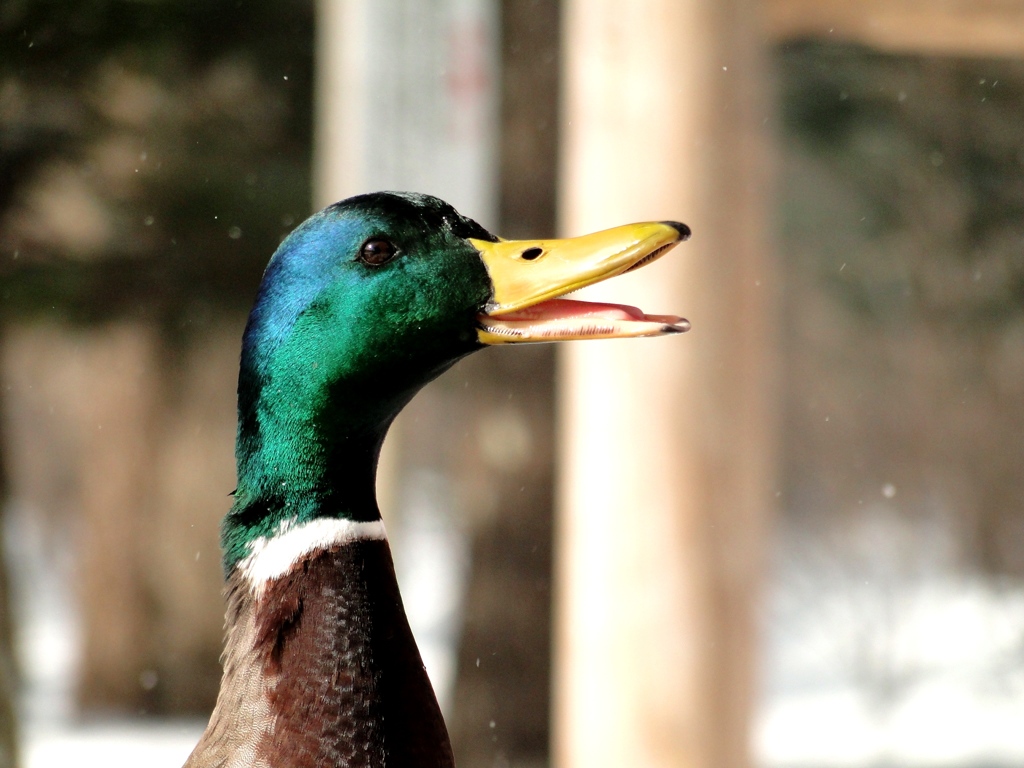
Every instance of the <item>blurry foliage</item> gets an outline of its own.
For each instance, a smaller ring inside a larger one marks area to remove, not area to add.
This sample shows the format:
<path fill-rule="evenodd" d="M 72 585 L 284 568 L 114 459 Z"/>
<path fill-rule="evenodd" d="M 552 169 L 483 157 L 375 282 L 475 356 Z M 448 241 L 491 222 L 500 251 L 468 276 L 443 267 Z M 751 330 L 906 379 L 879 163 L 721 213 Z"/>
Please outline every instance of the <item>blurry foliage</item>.
<path fill-rule="evenodd" d="M 838 294 L 851 306 L 881 321 L 899 319 L 901 312 L 924 312 L 951 324 L 1007 323 L 1024 316 L 1024 121 L 1024 66 L 1015 61 L 983 61 L 889 56 L 849 46 L 805 45 L 789 47 L 780 59 L 783 71 L 785 128 L 816 154 L 829 157 L 847 185 L 858 189 L 852 202 L 861 215 L 844 219 L 859 237 L 869 232 L 875 257 L 850 263 L 842 274 L 831 273 Z M 789 210 L 789 222 L 800 213 Z"/>
<path fill-rule="evenodd" d="M 804 44 L 785 47 L 778 54 L 784 127 L 782 246 L 786 255 L 787 441 L 785 457 L 791 508 L 810 524 L 832 513 L 857 517 L 879 504 L 903 515 L 942 520 L 961 544 L 961 563 L 993 573 L 1024 576 L 1024 360 L 1024 70 L 1024 62 L 883 55 L 848 45 Z"/>
<path fill-rule="evenodd" d="M 82 607 L 83 649 L 79 703 L 88 709 L 208 712 L 216 692 L 221 608 L 215 586 L 221 575 L 216 556 L 197 563 L 199 551 L 212 551 L 231 471 L 233 357 L 213 353 L 232 348 L 265 264 L 284 234 L 309 212 L 313 37 L 313 0 L 3 0 L 0 4 L 0 327 L 39 317 L 54 319 L 59 330 L 32 337 L 9 397 L 43 452 L 21 443 L 11 452 L 19 486 L 58 543 L 60 531 L 75 528 L 81 541 L 97 540 L 115 529 L 133 532 L 135 547 L 112 546 L 118 557 L 80 557 L 79 585 L 117 584 L 117 589 L 92 590 Z M 109 649 L 126 636 L 132 651 L 112 665 Z M 204 579 L 212 586 L 206 598 L 179 591 Z M 95 333 L 75 333 L 69 323 L 110 323 Z M 158 671 L 160 685 L 139 687 L 140 673 Z M 105 421 L 101 440 L 88 442 L 96 421 Z M 85 477 L 102 477 L 103 492 Z"/>
<path fill-rule="evenodd" d="M 285 232 L 308 213 L 313 16 L 312 1 L 280 3 L 269 0 L 10 0 L 0 5 L 0 310 L 6 317 L 44 311 L 92 321 L 122 315 L 150 317 L 178 325 L 197 321 L 218 306 L 247 307 L 266 261 Z"/>

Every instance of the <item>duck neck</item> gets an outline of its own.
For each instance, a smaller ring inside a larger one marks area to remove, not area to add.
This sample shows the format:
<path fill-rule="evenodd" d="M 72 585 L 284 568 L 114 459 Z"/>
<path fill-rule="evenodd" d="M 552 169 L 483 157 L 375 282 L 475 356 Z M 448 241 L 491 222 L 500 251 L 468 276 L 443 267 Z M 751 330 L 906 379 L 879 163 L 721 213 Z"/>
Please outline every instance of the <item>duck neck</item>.
<path fill-rule="evenodd" d="M 289 767 L 303 765 L 371 766 L 453 766 L 451 750 L 444 722 L 408 625 L 382 523 L 320 518 L 254 543 L 251 554 L 235 565 L 228 578 L 228 633 L 221 690 L 210 724 L 186 768 L 204 768 L 208 765 Z"/>
<path fill-rule="evenodd" d="M 243 366 L 239 384 L 238 429 L 236 439 L 237 484 L 232 508 L 224 520 L 222 535 L 225 574 L 250 554 L 252 542 L 275 535 L 281 527 L 304 523 L 323 517 L 369 522 L 380 519 L 375 490 L 376 467 L 385 435 L 396 414 L 411 397 L 411 393 L 373 400 L 373 408 L 358 407 L 364 399 L 358 390 L 338 384 L 329 386 L 310 377 L 255 375 Z"/>
<path fill-rule="evenodd" d="M 271 535 L 282 525 L 307 522 L 318 517 L 338 517 L 360 522 L 380 519 L 375 490 L 376 467 L 384 439 L 393 419 L 423 385 L 450 367 L 458 357 L 449 358 L 428 366 L 423 363 L 374 368 L 370 373 L 349 370 L 343 375 L 324 371 L 328 366 L 297 366 L 281 355 L 267 362 L 244 347 L 238 390 L 238 426 L 236 439 L 237 485 L 233 506 L 225 520 L 222 534 L 225 574 L 247 554 L 250 541 Z"/>
<path fill-rule="evenodd" d="M 381 521 L 375 490 L 376 469 L 386 426 L 377 431 L 349 431 L 334 435 L 328 440 L 315 429 L 305 436 L 288 436 L 278 441 L 273 421 L 265 420 L 259 438 L 246 446 L 244 437 L 239 436 L 238 459 L 238 484 L 231 509 L 223 522 L 222 539 L 225 573 L 229 574 L 240 562 L 251 554 L 257 542 L 270 539 L 285 529 L 320 519 L 336 519 L 359 523 Z"/>

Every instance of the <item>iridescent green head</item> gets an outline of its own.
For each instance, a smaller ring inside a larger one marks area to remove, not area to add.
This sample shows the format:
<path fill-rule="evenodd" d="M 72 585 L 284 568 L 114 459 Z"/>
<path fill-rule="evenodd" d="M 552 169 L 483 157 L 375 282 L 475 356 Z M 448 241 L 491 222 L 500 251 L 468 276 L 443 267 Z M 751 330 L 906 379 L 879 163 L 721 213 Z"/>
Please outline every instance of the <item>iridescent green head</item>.
<path fill-rule="evenodd" d="M 361 521 L 379 518 L 374 491 L 375 466 L 388 425 L 417 390 L 465 355 L 487 344 L 575 338 L 652 335 L 686 330 L 679 317 L 647 316 L 632 308 L 552 299 L 560 294 L 640 265 L 688 235 L 686 227 L 674 222 L 631 225 L 571 240 L 504 242 L 435 197 L 405 193 L 375 193 L 346 199 L 312 216 L 287 237 L 269 262 L 244 334 L 238 392 L 237 491 L 222 532 L 227 569 L 247 554 L 253 539 L 272 536 L 284 524 L 328 516 Z"/>

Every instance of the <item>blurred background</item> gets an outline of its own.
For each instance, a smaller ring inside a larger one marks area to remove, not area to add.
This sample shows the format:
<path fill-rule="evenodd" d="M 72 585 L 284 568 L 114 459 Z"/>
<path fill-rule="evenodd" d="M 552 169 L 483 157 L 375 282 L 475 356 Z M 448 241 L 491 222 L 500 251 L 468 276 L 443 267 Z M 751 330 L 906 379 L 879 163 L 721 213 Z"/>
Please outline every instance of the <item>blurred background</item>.
<path fill-rule="evenodd" d="M 389 435 L 378 486 L 411 619 L 449 723 L 459 766 L 901 767 L 1002 768 L 1024 765 L 1024 108 L 1024 3 L 1020 0 L 629 0 L 205 0 L 6 0 L 0 7 L 0 490 L 4 567 L 0 572 L 0 766 L 181 765 L 201 732 L 218 690 L 222 619 L 217 531 L 233 485 L 234 392 L 240 334 L 263 267 L 282 237 L 314 209 L 349 194 L 383 188 L 436 193 L 505 238 L 573 235 L 635 220 L 683 219 L 696 234 L 658 265 L 594 290 L 591 295 L 688 316 L 694 329 L 682 338 L 488 350 L 465 361 L 419 395 Z"/>

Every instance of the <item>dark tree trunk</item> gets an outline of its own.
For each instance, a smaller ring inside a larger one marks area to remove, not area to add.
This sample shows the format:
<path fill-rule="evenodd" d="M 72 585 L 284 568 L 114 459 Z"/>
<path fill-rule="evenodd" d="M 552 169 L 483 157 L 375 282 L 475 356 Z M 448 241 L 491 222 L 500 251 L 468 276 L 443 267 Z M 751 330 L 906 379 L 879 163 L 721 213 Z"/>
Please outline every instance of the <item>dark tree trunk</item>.
<path fill-rule="evenodd" d="M 461 470 L 486 476 L 495 504 L 471 520 L 471 567 L 451 724 L 455 752 L 462 765 L 543 765 L 548 763 L 550 679 L 552 505 L 553 501 L 554 347 L 544 346 L 488 351 L 462 364 L 462 376 L 473 379 L 481 396 L 468 420 L 492 449 L 475 452 L 476 465 Z M 558 111 L 559 2 L 555 0 L 504 0 L 502 7 L 502 68 L 499 211 L 501 236 L 530 238 L 555 236 Z"/>
<path fill-rule="evenodd" d="M 14 768 L 18 763 L 17 727 L 15 701 L 17 690 L 17 670 L 13 647 L 13 618 L 11 610 L 9 585 L 4 542 L 4 527 L 0 516 L 0 768 Z M 4 515 L 8 501 L 8 485 L 4 458 L 5 438 L 0 432 L 0 515 Z M 2 402 L 4 388 L 0 385 L 0 413 L 3 413 Z M 0 328 L 0 339 L 2 339 L 2 328 Z"/>

